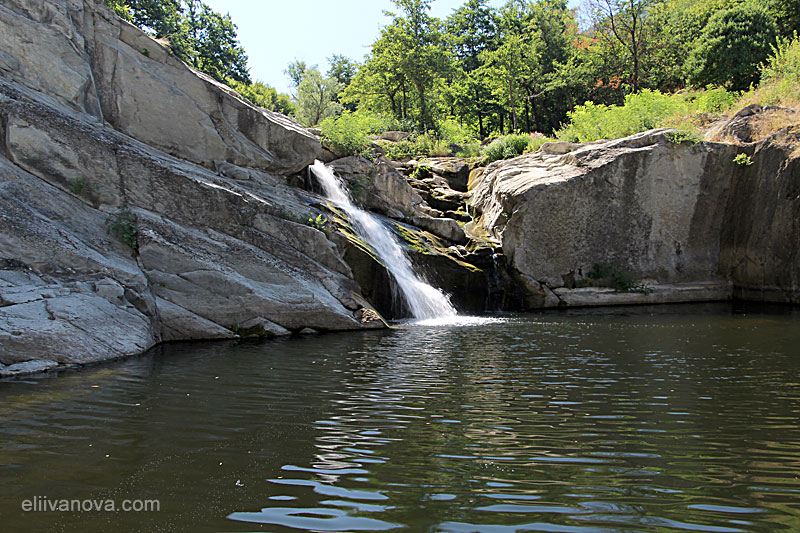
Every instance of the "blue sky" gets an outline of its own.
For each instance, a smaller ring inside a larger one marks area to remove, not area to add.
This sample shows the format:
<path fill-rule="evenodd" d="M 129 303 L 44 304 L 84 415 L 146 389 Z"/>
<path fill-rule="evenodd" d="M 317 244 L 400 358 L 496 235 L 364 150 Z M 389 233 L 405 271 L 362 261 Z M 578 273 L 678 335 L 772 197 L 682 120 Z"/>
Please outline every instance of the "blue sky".
<path fill-rule="evenodd" d="M 203 0 L 216 11 L 230 14 L 233 21 L 238 27 L 238 36 L 248 55 L 251 77 L 275 87 L 280 92 L 289 93 L 289 81 L 283 72 L 287 65 L 295 59 L 305 60 L 309 65 L 317 64 L 324 73 L 328 66 L 326 58 L 335 53 L 360 61 L 369 49 L 369 45 L 377 39 L 381 27 L 390 20 L 382 14 L 384 10 L 394 10 L 394 4 L 389 0 Z M 443 19 L 463 4 L 465 0 L 434 0 L 430 14 Z M 490 0 L 489 4 L 499 8 L 505 0 Z M 575 5 L 577 1 L 571 0 L 569 5 Z"/>

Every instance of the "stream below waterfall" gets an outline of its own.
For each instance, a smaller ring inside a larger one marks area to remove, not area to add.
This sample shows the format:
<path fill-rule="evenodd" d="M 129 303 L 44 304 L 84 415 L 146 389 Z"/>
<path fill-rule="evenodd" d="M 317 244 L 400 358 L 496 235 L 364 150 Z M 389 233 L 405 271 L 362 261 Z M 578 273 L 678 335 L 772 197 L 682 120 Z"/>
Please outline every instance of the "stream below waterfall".
<path fill-rule="evenodd" d="M 0 382 L 0 529 L 7 531 L 510 531 L 800 531 L 800 314 L 796 309 L 756 310 L 711 304 L 607 309 L 503 316 L 434 327 L 415 325 L 384 331 L 355 332 L 270 341 L 170 344 L 131 359 L 85 369 Z M 158 512 L 22 512 L 22 502 L 36 497 L 52 499 L 159 500 Z"/>

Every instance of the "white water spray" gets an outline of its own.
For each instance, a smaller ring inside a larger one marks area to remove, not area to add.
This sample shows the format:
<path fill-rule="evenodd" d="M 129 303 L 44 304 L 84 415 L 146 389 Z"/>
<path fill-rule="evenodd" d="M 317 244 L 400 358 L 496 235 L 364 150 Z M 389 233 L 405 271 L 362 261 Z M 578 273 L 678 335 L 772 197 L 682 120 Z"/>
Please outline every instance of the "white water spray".
<path fill-rule="evenodd" d="M 377 218 L 355 206 L 351 200 L 335 174 L 320 161 L 315 161 L 311 169 L 318 179 L 327 198 L 347 213 L 349 220 L 359 237 L 369 244 L 394 278 L 400 291 L 414 318 L 420 320 L 426 320 L 449 317 L 454 317 L 458 314 L 444 293 L 421 280 L 414 272 L 410 260 L 390 230 Z"/>

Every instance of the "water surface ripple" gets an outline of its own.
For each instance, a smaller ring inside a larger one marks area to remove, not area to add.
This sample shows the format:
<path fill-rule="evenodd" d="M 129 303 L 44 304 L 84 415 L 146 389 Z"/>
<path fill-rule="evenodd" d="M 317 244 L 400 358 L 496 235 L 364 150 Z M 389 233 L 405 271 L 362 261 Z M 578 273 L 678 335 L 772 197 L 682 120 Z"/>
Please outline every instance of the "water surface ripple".
<path fill-rule="evenodd" d="M 395 331 L 341 334 L 272 342 L 171 345 L 147 356 L 76 372 L 0 383 L 0 514 L 4 530 L 121 531 L 480 531 L 693 531 L 720 532 L 800 530 L 800 314 L 733 312 L 726 306 L 679 306 L 675 307 L 516 316 L 482 323 L 445 326 L 408 325 Z M 162 509 L 156 513 L 21 513 L 20 501 L 37 495 L 55 498 L 159 498 Z"/>

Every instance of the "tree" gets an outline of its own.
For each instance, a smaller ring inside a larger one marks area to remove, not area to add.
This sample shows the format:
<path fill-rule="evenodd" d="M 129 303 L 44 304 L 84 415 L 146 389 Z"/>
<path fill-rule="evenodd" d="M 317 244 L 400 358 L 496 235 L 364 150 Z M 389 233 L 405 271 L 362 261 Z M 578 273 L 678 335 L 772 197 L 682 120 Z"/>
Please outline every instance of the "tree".
<path fill-rule="evenodd" d="M 329 78 L 335 79 L 346 88 L 350 84 L 358 69 L 358 64 L 343 55 L 334 54 L 327 58 L 330 66 L 326 74 Z"/>
<path fill-rule="evenodd" d="M 296 59 L 289 64 L 284 72 L 290 79 L 293 87 L 297 88 L 302 81 L 309 66 L 304 61 Z M 316 68 L 316 65 L 315 65 L 310 68 Z"/>
<path fill-rule="evenodd" d="M 125 20 L 129 22 L 133 21 L 132 15 L 130 11 L 130 8 L 124 0 L 104 0 L 106 5 L 114 11 L 116 15 Z"/>
<path fill-rule="evenodd" d="M 326 74 L 328 78 L 334 79 L 341 84 L 342 92 L 350 85 L 358 70 L 358 64 L 343 55 L 334 54 L 328 58 L 329 68 Z M 343 107 L 352 112 L 356 111 L 356 106 L 352 103 L 346 103 Z M 334 99 L 337 103 L 342 103 L 340 99 L 340 94 L 337 94 Z"/>
<path fill-rule="evenodd" d="M 443 45 L 440 20 L 428 16 L 432 0 L 393 0 L 393 3 L 405 13 L 404 17 L 390 14 L 393 18 L 393 23 L 400 31 L 396 34 L 405 52 L 399 55 L 399 67 L 415 92 L 417 108 L 415 113 L 420 131 L 436 128 L 431 112 L 431 94 L 437 81 L 443 77 L 451 65 Z"/>
<path fill-rule="evenodd" d="M 493 9 L 486 6 L 487 0 L 468 0 L 463 6 L 454 11 L 444 24 L 447 30 L 449 45 L 456 62 L 456 70 L 450 82 L 450 93 L 453 109 L 463 118 L 477 120 L 478 131 L 481 138 L 485 138 L 486 132 L 485 116 L 496 110 L 496 104 L 492 98 L 491 89 L 484 78 L 475 72 L 483 65 L 482 53 L 494 51 L 499 45 L 497 18 Z"/>
<path fill-rule="evenodd" d="M 594 26 L 599 33 L 617 41 L 630 58 L 631 64 L 630 82 L 632 90 L 636 92 L 641 88 L 640 69 L 642 60 L 646 47 L 647 27 L 645 17 L 648 0 L 589 0 Z"/>
<path fill-rule="evenodd" d="M 685 67 L 690 81 L 694 86 L 703 87 L 710 84 L 722 86 L 730 90 L 744 90 L 759 81 L 759 66 L 769 55 L 776 40 L 777 28 L 775 22 L 766 9 L 747 3 L 729 9 L 716 12 L 709 20 L 688 57 Z"/>
<path fill-rule="evenodd" d="M 341 92 L 341 84 L 333 78 L 324 78 L 317 69 L 312 67 L 305 70 L 303 77 L 297 88 L 295 116 L 300 123 L 305 126 L 313 126 L 319 124 L 323 119 L 340 114 L 343 107 L 335 101 L 335 97 Z"/>
<path fill-rule="evenodd" d="M 131 22 L 158 38 L 165 38 L 176 33 L 179 29 L 181 16 L 181 0 L 124 0 L 124 2 L 129 7 L 131 15 Z"/>
<path fill-rule="evenodd" d="M 775 16 L 781 36 L 791 38 L 794 32 L 800 30 L 800 3 L 796 0 L 767 0 L 768 10 Z"/>
<path fill-rule="evenodd" d="M 261 107 L 287 115 L 294 113 L 294 107 L 289 96 L 285 94 L 278 93 L 274 88 L 260 81 L 248 84 L 228 79 L 227 84 L 245 98 L 255 105 Z"/>

